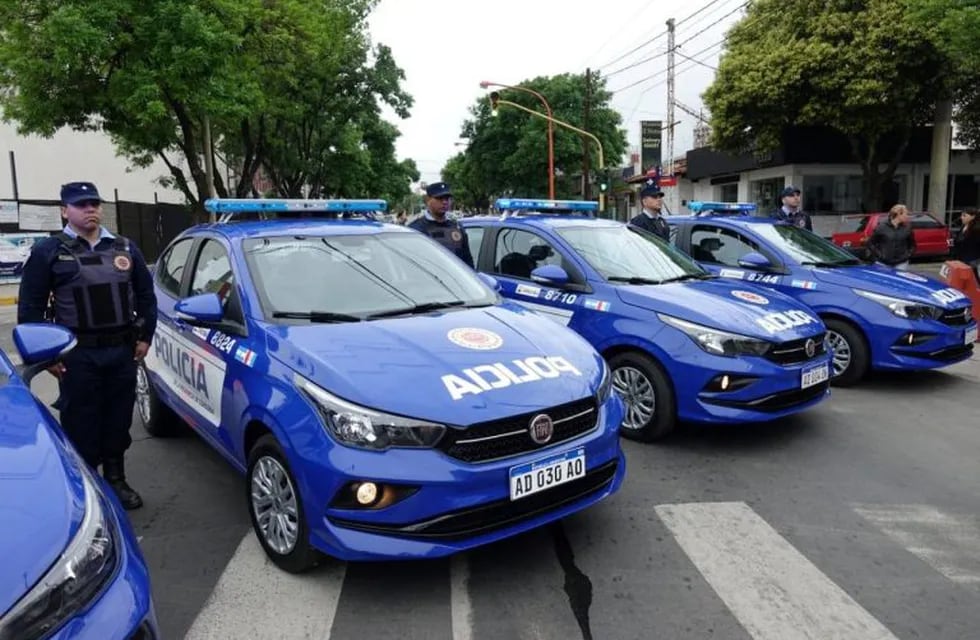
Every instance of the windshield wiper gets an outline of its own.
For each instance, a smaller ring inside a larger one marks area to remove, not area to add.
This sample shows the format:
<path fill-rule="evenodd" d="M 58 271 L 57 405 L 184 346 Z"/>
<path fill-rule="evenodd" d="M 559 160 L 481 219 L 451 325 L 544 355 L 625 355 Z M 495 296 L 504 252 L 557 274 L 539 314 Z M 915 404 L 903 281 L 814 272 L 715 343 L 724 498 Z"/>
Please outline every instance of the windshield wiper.
<path fill-rule="evenodd" d="M 861 264 L 861 261 L 857 259 L 847 259 L 840 261 L 833 262 L 823 261 L 805 261 L 801 262 L 801 266 L 811 266 L 829 268 L 843 266 L 855 266 Z"/>
<path fill-rule="evenodd" d="M 654 285 L 661 284 L 665 281 L 653 279 L 633 276 L 634 277 L 618 276 L 611 276 L 606 279 L 612 282 L 620 282 L 639 285 L 644 284 L 649 284 Z"/>
<path fill-rule="evenodd" d="M 368 315 L 365 319 L 373 319 L 428 312 L 453 307 L 461 306 L 466 303 L 460 299 L 454 301 L 430 302 L 417 304 L 413 306 L 395 309 L 376 313 Z"/>
<path fill-rule="evenodd" d="M 348 314 L 323 311 L 308 311 L 304 312 L 298 311 L 279 311 L 272 314 L 273 318 L 298 319 L 306 319 L 312 322 L 322 322 L 326 323 L 343 322 L 359 322 L 364 319 L 359 316 Z"/>
<path fill-rule="evenodd" d="M 684 281 L 689 280 L 702 280 L 714 278 L 715 276 L 708 274 L 685 274 L 660 281 L 663 283 L 667 283 Z"/>

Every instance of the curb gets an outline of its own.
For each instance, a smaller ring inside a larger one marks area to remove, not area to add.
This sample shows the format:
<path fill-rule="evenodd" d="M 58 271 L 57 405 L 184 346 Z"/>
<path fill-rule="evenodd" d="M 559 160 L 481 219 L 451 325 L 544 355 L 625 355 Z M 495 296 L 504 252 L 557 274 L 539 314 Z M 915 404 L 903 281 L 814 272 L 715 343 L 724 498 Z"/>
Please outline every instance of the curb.
<path fill-rule="evenodd" d="M 0 296 L 0 306 L 16 306 L 18 303 L 18 296 Z"/>

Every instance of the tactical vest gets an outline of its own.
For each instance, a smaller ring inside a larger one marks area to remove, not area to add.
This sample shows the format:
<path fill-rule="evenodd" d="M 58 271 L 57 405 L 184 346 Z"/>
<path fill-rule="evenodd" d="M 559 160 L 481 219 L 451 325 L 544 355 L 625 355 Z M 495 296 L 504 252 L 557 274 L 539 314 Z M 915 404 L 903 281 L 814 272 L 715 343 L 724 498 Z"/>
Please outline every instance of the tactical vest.
<path fill-rule="evenodd" d="M 439 223 L 422 217 L 422 222 L 412 225 L 417 229 L 421 231 L 457 255 L 462 251 L 464 239 L 463 234 L 457 222 L 448 221 L 445 223 Z"/>
<path fill-rule="evenodd" d="M 53 292 L 54 321 L 78 332 L 97 332 L 130 327 L 134 321 L 134 293 L 131 280 L 133 265 L 128 239 L 117 237 L 110 245 L 94 250 L 89 250 L 85 242 L 78 238 L 73 238 L 62 232 L 56 236 L 62 245 L 57 252 L 52 267 L 55 277 L 55 287 Z"/>

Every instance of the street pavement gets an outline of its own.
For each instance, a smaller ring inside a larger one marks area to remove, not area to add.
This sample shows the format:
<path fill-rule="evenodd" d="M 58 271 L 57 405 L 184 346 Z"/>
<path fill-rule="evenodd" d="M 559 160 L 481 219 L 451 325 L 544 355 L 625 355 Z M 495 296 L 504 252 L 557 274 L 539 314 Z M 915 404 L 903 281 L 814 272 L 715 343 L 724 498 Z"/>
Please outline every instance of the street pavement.
<path fill-rule="evenodd" d="M 432 640 L 631 638 L 767 640 L 848 638 L 958 640 L 978 637 L 980 613 L 980 425 L 977 420 L 980 356 L 938 372 L 878 375 L 857 389 L 835 389 L 830 399 L 804 414 L 767 424 L 717 427 L 689 425 L 662 444 L 625 443 L 629 472 L 622 490 L 610 499 L 559 524 L 445 560 L 349 564 L 329 560 L 311 574 L 292 577 L 267 562 L 248 526 L 243 478 L 191 432 L 172 439 L 150 439 L 135 416 L 128 466 L 131 483 L 142 492 L 147 506 L 130 514 L 151 571 L 157 613 L 166 639 L 419 639 Z M 48 404 L 57 395 L 53 379 L 43 373 L 34 382 L 34 391 Z M 0 333 L 9 341 L 11 310 L 0 308 Z"/>

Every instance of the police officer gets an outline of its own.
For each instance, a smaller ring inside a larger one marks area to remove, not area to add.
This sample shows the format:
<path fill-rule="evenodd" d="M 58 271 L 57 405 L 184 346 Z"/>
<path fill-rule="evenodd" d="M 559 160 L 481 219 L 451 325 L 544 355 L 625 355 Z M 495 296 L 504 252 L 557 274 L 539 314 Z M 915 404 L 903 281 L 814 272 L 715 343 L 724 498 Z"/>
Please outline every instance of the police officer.
<path fill-rule="evenodd" d="M 18 323 L 52 320 L 74 331 L 78 346 L 48 370 L 59 379 L 60 395 L 58 402 L 62 427 L 85 461 L 94 469 L 101 463 L 103 476 L 127 510 L 142 507 L 142 497 L 126 483 L 123 458 L 131 442 L 129 431 L 134 407 L 137 363 L 146 355 L 156 326 L 156 303 L 151 276 L 140 250 L 127 239 L 113 234 L 101 225 L 102 200 L 94 183 L 72 181 L 61 188 L 61 215 L 67 222 L 62 232 L 35 244 L 23 270 L 19 294 Z"/>
<path fill-rule="evenodd" d="M 630 220 L 631 225 L 636 226 L 656 235 L 669 243 L 670 237 L 670 230 L 668 224 L 662 215 L 664 192 L 660 189 L 655 180 L 651 179 L 646 181 L 640 192 L 642 212 Z"/>
<path fill-rule="evenodd" d="M 454 253 L 472 268 L 474 261 L 470 251 L 467 234 L 457 221 L 447 218 L 447 214 L 452 205 L 452 195 L 449 185 L 443 181 L 427 185 L 425 201 L 426 208 L 422 215 L 414 220 L 408 226 L 429 236 Z"/>
<path fill-rule="evenodd" d="M 781 206 L 769 214 L 769 217 L 782 221 L 788 222 L 796 226 L 812 231 L 812 222 L 810 216 L 801 209 L 801 191 L 797 188 L 791 185 L 785 187 L 780 195 L 781 202 Z"/>

